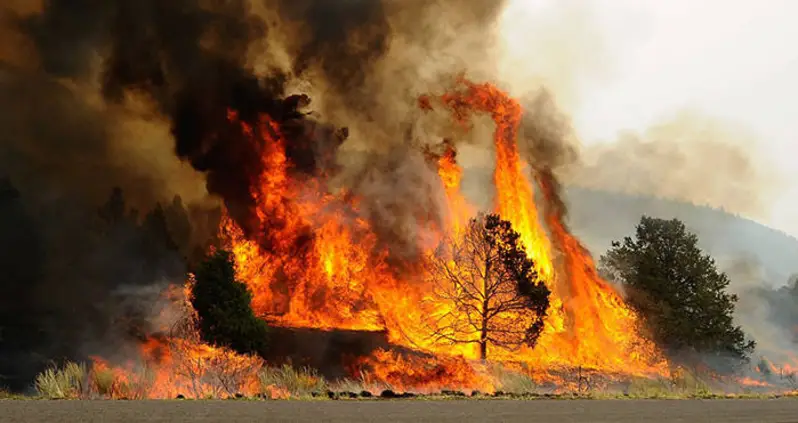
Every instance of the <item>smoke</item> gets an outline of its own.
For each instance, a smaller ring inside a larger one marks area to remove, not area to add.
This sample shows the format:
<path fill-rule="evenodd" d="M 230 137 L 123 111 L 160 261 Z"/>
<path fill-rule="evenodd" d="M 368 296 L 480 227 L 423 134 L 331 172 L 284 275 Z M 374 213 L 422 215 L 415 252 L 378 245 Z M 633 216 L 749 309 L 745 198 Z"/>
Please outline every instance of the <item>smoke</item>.
<path fill-rule="evenodd" d="M 581 164 L 573 167 L 568 181 L 585 187 L 672 199 L 718 208 L 755 218 L 763 218 L 771 201 L 780 188 L 780 181 L 766 160 L 751 153 L 749 147 L 757 142 L 753 135 L 731 123 L 698 113 L 685 111 L 652 127 L 640 134 L 628 132 L 621 135 L 616 142 L 586 146 L 581 153 Z"/>
<path fill-rule="evenodd" d="M 767 272 L 755 257 L 741 256 L 725 263 L 723 269 L 731 279 L 730 290 L 739 297 L 734 316 L 737 324 L 758 343 L 751 364 L 755 367 L 763 359 L 779 368 L 786 365 L 794 368 L 798 361 L 798 297 L 798 286 L 795 276 L 774 285 L 767 280 Z M 758 377 L 768 376 L 760 368 Z"/>
<path fill-rule="evenodd" d="M 418 210 L 441 199 L 432 171 L 420 153 L 423 146 L 441 141 L 418 126 L 417 96 L 441 89 L 458 71 L 490 76 L 495 22 L 504 3 L 474 0 L 424 1 L 251 1 L 201 2 L 51 0 L 46 2 L 11 1 L 0 7 L 0 122 L 6 130 L 0 140 L 0 167 L 11 183 L 5 205 L 8 242 L 16 245 L 2 257 L 10 265 L 2 296 L 11 311 L 4 316 L 3 373 L 11 375 L 10 384 L 20 388 L 49 358 L 76 357 L 114 337 L 120 310 L 129 310 L 128 302 L 145 305 L 153 295 L 129 295 L 128 286 L 160 286 L 183 273 L 183 260 L 172 251 L 147 252 L 149 237 L 157 218 L 136 223 L 157 202 L 166 203 L 177 193 L 190 205 L 206 203 L 208 194 L 223 201 L 231 215 L 252 234 L 254 221 L 252 190 L 262 172 L 261 143 L 255 142 L 228 118 L 231 109 L 263 139 L 271 135 L 260 131 L 260 116 L 266 114 L 282 129 L 294 179 L 326 173 L 337 175 L 329 184 L 365 198 L 360 210 L 372 223 L 384 245 L 424 235 L 417 214 L 436 214 L 434 209 Z M 125 217 L 110 226 L 97 213 L 115 186 L 123 189 L 125 211 L 140 210 L 138 217 Z M 207 226 L 202 213 L 192 219 Z M 181 231 L 181 240 L 197 238 Z M 414 254 L 398 247 L 398 254 Z"/>

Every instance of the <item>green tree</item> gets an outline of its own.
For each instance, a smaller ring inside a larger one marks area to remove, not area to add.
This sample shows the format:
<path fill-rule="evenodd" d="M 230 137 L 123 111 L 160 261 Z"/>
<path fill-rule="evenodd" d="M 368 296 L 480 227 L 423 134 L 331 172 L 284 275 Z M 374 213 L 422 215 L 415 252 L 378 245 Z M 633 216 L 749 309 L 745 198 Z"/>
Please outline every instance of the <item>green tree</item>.
<path fill-rule="evenodd" d="M 431 299 L 434 305 L 446 304 L 446 311 L 436 315 L 431 324 L 434 341 L 453 344 L 478 344 L 480 359 L 486 359 L 488 344 L 512 350 L 524 344 L 534 345 L 543 328 L 543 324 L 549 304 L 549 290 L 536 272 L 534 262 L 529 258 L 520 243 L 520 235 L 512 229 L 510 222 L 501 219 L 498 215 L 493 214 L 472 219 L 462 233 L 448 238 L 427 259 L 431 281 L 433 287 Z"/>
<path fill-rule="evenodd" d="M 246 354 L 252 353 L 263 355 L 267 352 L 268 338 L 268 329 L 265 322 L 255 316 L 250 306 L 251 294 L 246 285 L 235 278 L 234 259 L 229 251 L 219 250 L 209 256 L 197 268 L 191 294 L 191 302 L 197 313 L 199 330 L 203 340 L 213 345 L 229 347 L 235 351 Z"/>
<path fill-rule="evenodd" d="M 714 260 L 699 249 L 697 236 L 687 230 L 680 220 L 665 220 L 643 216 L 636 229 L 636 238 L 626 237 L 622 242 L 614 241 L 610 250 L 600 258 L 599 266 L 602 275 L 624 286 L 628 294 L 630 305 L 638 311 L 647 324 L 653 338 L 671 357 L 692 360 L 702 357 L 714 356 L 715 360 L 708 364 L 720 364 L 725 365 L 747 360 L 755 345 L 753 341 L 747 340 L 741 328 L 732 322 L 737 296 L 725 292 L 730 280 L 726 274 L 718 271 Z"/>

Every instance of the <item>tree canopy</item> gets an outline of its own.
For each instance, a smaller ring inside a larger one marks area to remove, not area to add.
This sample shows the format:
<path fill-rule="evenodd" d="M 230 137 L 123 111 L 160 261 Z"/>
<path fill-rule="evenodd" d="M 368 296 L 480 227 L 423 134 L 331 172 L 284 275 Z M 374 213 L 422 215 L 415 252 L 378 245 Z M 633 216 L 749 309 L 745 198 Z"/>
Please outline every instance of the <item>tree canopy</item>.
<path fill-rule="evenodd" d="M 699 249 L 697 236 L 686 229 L 685 224 L 676 219 L 666 220 L 643 216 L 636 228 L 635 238 L 625 237 L 623 241 L 614 241 L 609 251 L 601 257 L 599 262 L 601 274 L 608 279 L 622 284 L 627 291 L 630 305 L 637 310 L 647 324 L 653 339 L 673 357 L 690 358 L 713 356 L 719 360 L 714 362 L 727 364 L 741 360 L 747 360 L 755 345 L 753 341 L 748 340 L 740 327 L 734 324 L 732 317 L 738 297 L 725 291 L 730 281 L 726 274 L 718 271 L 715 261 Z"/>
<path fill-rule="evenodd" d="M 212 254 L 203 262 L 197 268 L 191 294 L 191 302 L 197 314 L 199 328 L 202 339 L 212 345 L 228 347 L 240 353 L 264 355 L 267 351 L 268 329 L 265 322 L 255 316 L 250 304 L 251 294 L 245 284 L 236 280 L 233 257 L 228 251 L 218 250 Z"/>
<path fill-rule="evenodd" d="M 543 328 L 543 323 L 549 304 L 549 290 L 539 277 L 533 261 L 529 259 L 519 240 L 519 234 L 513 230 L 510 223 L 493 214 L 488 216 L 481 215 L 471 220 L 463 232 L 449 238 L 428 258 L 429 272 L 433 289 L 432 301 L 435 306 L 444 306 L 445 311 L 435 314 L 432 325 L 433 338 L 440 342 L 478 345 L 480 358 L 486 360 L 488 344 L 513 349 L 525 344 L 534 345 Z"/>

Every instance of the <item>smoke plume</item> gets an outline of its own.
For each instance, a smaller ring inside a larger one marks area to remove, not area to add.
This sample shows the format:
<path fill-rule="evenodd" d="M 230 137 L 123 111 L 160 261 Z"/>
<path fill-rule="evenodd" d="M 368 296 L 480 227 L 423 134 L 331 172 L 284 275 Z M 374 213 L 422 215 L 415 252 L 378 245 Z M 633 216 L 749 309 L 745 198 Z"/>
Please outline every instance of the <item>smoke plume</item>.
<path fill-rule="evenodd" d="M 614 143 L 597 144 L 586 147 L 581 151 L 581 164 L 573 168 L 569 178 L 570 182 L 585 187 L 672 199 L 719 208 L 753 218 L 764 218 L 770 202 L 778 191 L 780 181 L 772 172 L 766 161 L 750 153 L 747 148 L 755 143 L 753 136 L 728 122 L 692 112 L 683 112 L 672 118 L 650 128 L 641 134 L 625 133 Z"/>
<path fill-rule="evenodd" d="M 366 198 L 360 212 L 372 222 L 381 242 L 399 244 L 424 232 L 418 225 L 418 205 L 440 200 L 430 168 L 420 153 L 423 146 L 441 141 L 418 126 L 417 96 L 439 89 L 461 70 L 488 76 L 494 23 L 504 3 L 473 0 L 425 1 L 249 1 L 203 2 L 194 0 L 129 2 L 123 1 L 52 0 L 45 2 L 13 1 L 0 7 L 0 122 L 7 129 L 0 139 L 0 169 L 7 178 L 2 205 L 9 247 L 1 258 L 8 266 L 1 297 L 4 303 L 1 372 L 13 388 L 22 388 L 49 359 L 78 358 L 118 339 L 120 321 L 146 332 L 146 322 L 130 323 L 128 314 L 148 315 L 156 287 L 179 280 L 185 269 L 184 257 L 213 217 L 202 211 L 209 198 L 221 199 L 233 219 L 250 232 L 269 228 L 254 228 L 252 191 L 263 169 L 262 145 L 241 132 L 241 122 L 255 129 L 257 139 L 274 135 L 262 132 L 261 115 L 267 115 L 282 131 L 293 179 L 334 173 L 330 184 Z M 186 218 L 196 227 L 186 229 Z"/>

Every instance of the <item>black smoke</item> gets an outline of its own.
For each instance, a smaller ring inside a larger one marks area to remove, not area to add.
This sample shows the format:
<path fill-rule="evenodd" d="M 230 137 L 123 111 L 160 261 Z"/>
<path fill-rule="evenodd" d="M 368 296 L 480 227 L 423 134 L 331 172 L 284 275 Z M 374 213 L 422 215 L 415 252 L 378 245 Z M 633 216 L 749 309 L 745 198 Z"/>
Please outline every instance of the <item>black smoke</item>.
<path fill-rule="evenodd" d="M 192 251 L 205 245 L 196 233 L 212 232 L 219 213 L 194 213 L 164 187 L 172 175 L 153 173 L 151 166 L 140 166 L 134 160 L 161 160 L 125 157 L 115 130 L 127 117 L 124 113 L 144 104 L 153 120 L 166 121 L 170 130 L 169 151 L 200 174 L 212 196 L 221 199 L 230 213 L 252 237 L 267 229 L 254 218 L 252 192 L 262 172 L 261 152 L 275 136 L 260 118 L 265 115 L 280 128 L 294 180 L 337 173 L 343 165 L 339 148 L 348 137 L 347 122 L 327 122 L 304 93 L 288 90 L 292 82 L 304 81 L 320 88 L 352 112 L 352 119 L 369 122 L 381 120 L 396 98 L 383 98 L 378 87 L 390 85 L 410 103 L 417 95 L 407 78 L 392 80 L 379 72 L 398 37 L 430 53 L 436 28 L 407 17 L 441 10 L 456 10 L 469 25 L 486 30 L 504 3 L 475 0 L 424 1 L 352 0 L 265 0 L 257 3 L 266 14 L 257 13 L 254 1 L 147 0 L 48 0 L 37 14 L 4 14 L 0 26 L 26 40 L 31 67 L 21 68 L 0 62 L 0 125 L 5 128 L 0 138 L 0 176 L 9 176 L 0 195 L 4 239 L 0 329 L 0 382 L 22 390 L 50 359 L 85 359 L 87 354 L 104 352 L 108 345 L 146 331 L 136 314 L 144 315 L 157 290 L 149 290 L 131 306 L 128 287 L 145 287 L 179 281 L 185 273 Z M 363 212 L 376 229 L 383 245 L 412 231 L 417 217 L 433 214 L 435 193 L 428 178 L 430 170 L 416 149 L 411 131 L 395 132 L 386 153 L 369 152 L 353 174 L 365 176 L 348 189 L 365 196 Z M 264 39 L 276 40 L 291 57 L 288 67 L 270 63 L 256 71 L 252 56 L 269 44 Z M 407 54 L 397 68 L 413 70 L 435 57 Z M 396 120 L 409 128 L 412 116 L 396 116 Z M 254 129 L 254 137 L 243 133 L 241 121 Z M 370 149 L 385 140 L 364 140 Z M 236 112 L 238 123 L 229 119 L 229 111 Z M 411 200 L 407 203 L 396 196 L 397 191 Z"/>

